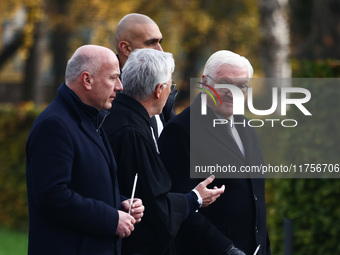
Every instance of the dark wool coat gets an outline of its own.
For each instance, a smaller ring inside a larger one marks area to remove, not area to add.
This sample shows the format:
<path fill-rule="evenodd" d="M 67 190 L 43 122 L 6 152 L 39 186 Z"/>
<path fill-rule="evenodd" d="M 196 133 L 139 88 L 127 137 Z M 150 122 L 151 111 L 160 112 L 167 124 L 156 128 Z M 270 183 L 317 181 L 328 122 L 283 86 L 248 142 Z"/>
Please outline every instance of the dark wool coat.
<path fill-rule="evenodd" d="M 248 126 L 236 125 L 239 134 L 245 149 L 245 158 L 230 135 L 224 129 L 223 125 L 219 125 L 216 129 L 212 129 L 213 119 L 218 117 L 208 108 L 205 116 L 201 116 L 201 107 L 200 96 L 198 96 L 191 106 L 175 117 L 166 125 L 158 141 L 162 160 L 172 179 L 172 192 L 187 192 L 188 188 L 193 186 L 202 180 L 196 179 L 190 179 L 190 156 L 190 145 L 194 145 L 195 157 L 191 158 L 199 162 L 204 156 L 209 164 L 229 165 L 234 166 L 238 169 L 242 166 L 264 164 L 260 144 L 254 129 Z M 248 178 L 239 179 L 231 178 L 220 178 L 213 181 L 213 186 L 220 186 L 224 184 L 226 188 L 225 193 L 214 203 L 208 207 L 200 209 L 200 213 L 207 217 L 232 243 L 247 254 L 253 254 L 257 246 L 261 245 L 258 255 L 270 255 L 270 250 L 266 222 L 265 189 L 264 179 L 258 178 L 254 179 Z M 178 240 L 179 245 L 185 250 L 189 247 L 187 240 Z M 246 120 L 244 116 L 234 116 L 235 122 L 241 123 Z M 190 129 L 190 124 L 196 127 L 196 132 Z M 190 134 L 195 136 L 190 143 Z M 204 241 L 195 243 L 204 245 Z"/>
<path fill-rule="evenodd" d="M 37 118 L 31 130 L 27 143 L 27 186 L 29 206 L 29 242 L 28 255 L 57 255 L 64 254 L 73 255 L 88 254 L 105 255 L 120 254 L 121 240 L 115 234 L 118 222 L 118 212 L 121 202 L 116 175 L 116 163 L 106 137 L 100 125 L 106 114 L 82 103 L 78 97 L 64 83 L 59 89 L 55 99 Z"/>

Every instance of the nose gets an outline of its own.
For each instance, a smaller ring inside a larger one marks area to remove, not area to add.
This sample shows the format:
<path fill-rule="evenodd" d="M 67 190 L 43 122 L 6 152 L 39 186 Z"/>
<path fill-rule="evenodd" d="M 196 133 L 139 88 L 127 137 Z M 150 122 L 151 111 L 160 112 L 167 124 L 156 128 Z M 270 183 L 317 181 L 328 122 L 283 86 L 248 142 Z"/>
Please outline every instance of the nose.
<path fill-rule="evenodd" d="M 157 43 L 156 48 L 155 49 L 160 51 L 164 51 L 163 50 L 160 43 Z"/>
<path fill-rule="evenodd" d="M 119 78 L 117 79 L 117 83 L 115 87 L 114 88 L 115 91 L 122 91 L 123 90 L 123 86 Z"/>

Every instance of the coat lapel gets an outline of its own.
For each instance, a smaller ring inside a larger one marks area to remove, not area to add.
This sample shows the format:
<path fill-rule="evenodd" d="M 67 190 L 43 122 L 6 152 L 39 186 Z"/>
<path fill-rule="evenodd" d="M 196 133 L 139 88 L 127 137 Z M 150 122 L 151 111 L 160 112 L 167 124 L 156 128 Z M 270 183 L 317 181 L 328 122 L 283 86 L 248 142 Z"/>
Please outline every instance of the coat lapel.
<path fill-rule="evenodd" d="M 238 145 L 234 139 L 234 138 L 229 135 L 225 127 L 221 126 L 216 128 L 221 130 L 218 131 L 218 134 L 220 134 L 220 141 L 222 136 L 223 137 L 222 140 L 225 145 L 230 151 L 233 154 L 241 160 L 244 161 L 245 159 Z M 239 134 L 241 138 L 242 141 L 242 137 L 241 134 Z"/>
<path fill-rule="evenodd" d="M 80 124 L 80 128 L 95 142 L 100 149 L 108 163 L 110 167 L 112 163 L 110 157 L 107 150 L 104 145 L 104 143 L 100 135 L 95 129 L 95 127 L 90 118 L 81 108 L 85 106 L 85 105 L 73 91 L 66 86 L 66 84 L 62 84 L 58 91 L 66 104 L 69 105 L 70 109 L 78 120 Z"/>
<path fill-rule="evenodd" d="M 222 146 L 226 147 L 228 151 L 233 154 L 241 160 L 245 162 L 245 158 L 243 155 L 234 139 L 228 133 L 226 127 L 223 125 L 216 125 L 216 127 L 213 127 L 213 120 L 218 118 L 213 111 L 209 107 L 207 110 L 207 115 L 201 115 L 200 111 L 201 107 L 200 98 L 200 94 L 195 100 L 192 105 L 190 110 L 191 120 L 190 126 L 196 128 L 202 129 L 202 135 L 205 136 L 210 137 L 212 141 L 223 144 Z M 243 136 L 243 132 L 239 133 L 239 129 L 237 129 L 241 138 L 243 144 L 245 147 Z"/>
<path fill-rule="evenodd" d="M 96 131 L 94 126 L 93 124 L 87 116 L 83 116 L 80 121 L 80 125 L 83 130 L 96 144 L 100 149 L 104 156 L 110 167 L 112 166 L 112 162 L 107 149 L 107 146 L 105 146 L 104 141 L 106 139 L 102 139 L 99 133 L 99 132 Z"/>
<path fill-rule="evenodd" d="M 237 127 L 237 129 L 239 133 L 241 139 L 245 150 L 245 155 L 247 163 L 248 162 L 254 161 L 253 160 L 254 155 L 257 155 L 258 151 L 254 151 L 261 148 L 254 148 L 253 143 L 254 145 L 254 141 L 253 138 L 255 134 L 256 136 L 255 132 L 252 132 L 252 128 L 246 125 L 245 127 L 243 126 Z M 248 120 L 243 116 L 233 116 L 238 119 L 238 121 L 244 120 Z"/>
<path fill-rule="evenodd" d="M 236 128 L 242 142 L 245 154 L 244 157 L 239 148 L 238 152 L 239 150 L 239 155 L 242 156 L 243 160 L 246 160 L 248 157 L 249 153 L 251 153 L 251 148 L 250 150 L 251 143 L 250 139 L 249 128 L 247 125 L 247 121 L 246 121 L 244 126 L 240 124 L 241 125 L 235 125 Z M 244 116 L 240 115 L 234 115 L 234 122 L 239 123 L 243 123 L 246 119 Z"/>

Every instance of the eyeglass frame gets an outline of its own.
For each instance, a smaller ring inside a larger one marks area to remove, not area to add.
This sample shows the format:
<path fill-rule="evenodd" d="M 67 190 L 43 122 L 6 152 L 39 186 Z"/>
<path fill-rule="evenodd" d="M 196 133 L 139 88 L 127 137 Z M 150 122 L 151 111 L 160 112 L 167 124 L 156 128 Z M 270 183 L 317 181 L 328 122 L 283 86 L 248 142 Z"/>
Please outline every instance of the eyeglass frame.
<path fill-rule="evenodd" d="M 243 93 L 243 94 L 247 93 L 248 90 L 250 86 L 246 85 L 238 85 L 232 84 L 228 84 L 226 85 L 230 85 L 238 87 Z M 220 84 L 220 83 L 214 80 L 211 76 L 207 74 L 206 76 L 210 78 L 211 80 L 215 82 L 215 84 Z M 225 89 L 221 88 L 220 89 L 221 91 L 225 93 L 228 93 L 230 90 L 226 88 Z M 245 88 L 245 92 L 242 88 L 242 87 Z"/>
<path fill-rule="evenodd" d="M 174 91 L 176 87 L 176 83 L 172 83 L 170 86 L 170 92 Z M 163 83 L 163 85 L 167 86 L 168 84 L 167 83 Z"/>

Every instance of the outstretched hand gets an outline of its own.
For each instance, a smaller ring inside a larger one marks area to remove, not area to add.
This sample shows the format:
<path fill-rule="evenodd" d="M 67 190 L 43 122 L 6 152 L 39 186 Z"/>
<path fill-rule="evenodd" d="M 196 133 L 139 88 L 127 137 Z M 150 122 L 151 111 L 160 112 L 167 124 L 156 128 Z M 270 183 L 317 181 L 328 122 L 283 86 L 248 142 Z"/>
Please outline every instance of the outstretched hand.
<path fill-rule="evenodd" d="M 195 188 L 199 193 L 202 198 L 202 207 L 206 207 L 215 202 L 218 197 L 222 194 L 223 194 L 225 190 L 225 186 L 223 185 L 219 188 L 216 187 L 216 186 L 212 189 L 208 189 L 207 186 L 211 183 L 212 183 L 215 178 L 215 176 L 213 175 L 211 175 L 203 181 L 198 184 Z"/>

